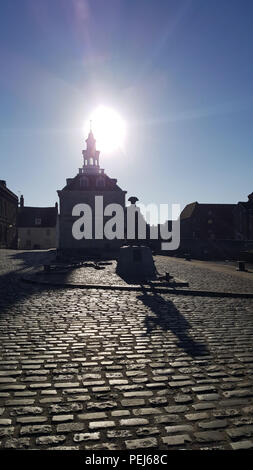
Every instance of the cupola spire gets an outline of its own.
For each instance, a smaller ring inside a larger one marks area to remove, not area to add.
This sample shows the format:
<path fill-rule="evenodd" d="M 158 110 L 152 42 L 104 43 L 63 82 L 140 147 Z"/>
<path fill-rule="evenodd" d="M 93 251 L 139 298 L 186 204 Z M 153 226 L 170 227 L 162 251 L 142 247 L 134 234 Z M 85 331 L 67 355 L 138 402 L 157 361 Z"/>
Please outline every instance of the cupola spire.
<path fill-rule="evenodd" d="M 100 152 L 96 149 L 96 140 L 94 137 L 92 130 L 92 121 L 90 121 L 90 130 L 88 136 L 89 137 L 85 140 L 87 146 L 86 150 L 83 150 L 82 153 L 84 161 L 83 168 L 83 172 L 88 173 L 95 173 L 99 172 L 99 156 Z"/>

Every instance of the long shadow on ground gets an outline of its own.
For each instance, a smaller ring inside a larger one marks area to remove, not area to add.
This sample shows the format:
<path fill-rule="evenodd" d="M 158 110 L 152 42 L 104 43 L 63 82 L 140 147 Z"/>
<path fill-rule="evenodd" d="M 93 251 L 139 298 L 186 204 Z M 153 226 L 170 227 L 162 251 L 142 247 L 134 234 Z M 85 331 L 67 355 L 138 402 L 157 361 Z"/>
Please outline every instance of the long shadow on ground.
<path fill-rule="evenodd" d="M 171 331 L 178 339 L 177 346 L 182 349 L 192 357 L 210 354 L 209 351 L 205 344 L 196 341 L 189 335 L 188 330 L 192 329 L 191 325 L 171 301 L 163 299 L 161 296 L 154 292 L 153 294 L 148 294 L 143 288 L 143 294 L 137 297 L 146 306 L 156 315 L 154 316 L 147 315 L 145 319 L 146 334 L 151 335 L 154 329 L 158 328 L 158 327 L 165 331 Z"/>
<path fill-rule="evenodd" d="M 42 292 L 47 288 L 37 285 L 36 286 L 26 285 L 21 279 L 22 271 L 26 268 L 38 266 L 54 258 L 55 254 L 54 250 L 42 251 L 34 251 L 18 252 L 9 250 L 8 254 L 3 255 L 0 249 L 0 315 L 2 315 L 9 311 L 9 308 L 31 296 L 36 292 Z M 6 269 L 4 268 L 6 263 Z"/>
<path fill-rule="evenodd" d="M 137 297 L 140 300 L 156 315 L 154 316 L 147 315 L 145 320 L 146 334 L 151 335 L 153 330 L 159 327 L 165 331 L 171 331 L 178 339 L 177 345 L 189 355 L 194 356 L 206 355 L 210 353 L 205 345 L 194 340 L 187 332 L 191 329 L 191 325 L 180 312 L 171 301 L 165 300 L 155 292 L 151 294 L 146 292 L 143 286 L 143 294 Z M 27 285 L 20 280 L 20 271 L 27 267 L 45 263 L 45 252 L 25 252 L 15 253 L 10 252 L 8 256 L 9 260 L 19 260 L 22 262 L 18 265 L 13 267 L 10 271 L 3 272 L 0 276 L 0 315 L 4 314 L 9 311 L 9 308 L 31 296 L 35 293 L 42 292 L 49 289 L 49 286 L 35 285 Z M 54 252 L 48 254 L 51 259 L 54 257 Z M 58 290 L 55 285 L 50 289 Z M 0 258 L 0 263 L 4 260 Z"/>

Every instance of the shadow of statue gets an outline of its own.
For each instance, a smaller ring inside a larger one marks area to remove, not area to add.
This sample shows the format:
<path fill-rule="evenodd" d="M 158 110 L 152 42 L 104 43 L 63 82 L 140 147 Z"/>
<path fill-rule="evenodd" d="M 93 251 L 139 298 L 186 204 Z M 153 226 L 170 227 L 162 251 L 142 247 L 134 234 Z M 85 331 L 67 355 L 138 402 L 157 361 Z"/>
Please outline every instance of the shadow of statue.
<path fill-rule="evenodd" d="M 151 335 L 156 328 L 160 328 L 164 331 L 170 331 L 178 338 L 177 346 L 182 349 L 188 354 L 193 357 L 196 356 L 200 356 L 210 354 L 205 344 L 196 341 L 189 335 L 189 331 L 192 327 L 188 320 L 184 316 L 175 306 L 172 301 L 166 300 L 155 292 L 151 294 L 147 293 L 143 287 L 143 294 L 137 298 L 155 314 L 155 316 L 147 315 L 145 319 L 146 335 Z"/>

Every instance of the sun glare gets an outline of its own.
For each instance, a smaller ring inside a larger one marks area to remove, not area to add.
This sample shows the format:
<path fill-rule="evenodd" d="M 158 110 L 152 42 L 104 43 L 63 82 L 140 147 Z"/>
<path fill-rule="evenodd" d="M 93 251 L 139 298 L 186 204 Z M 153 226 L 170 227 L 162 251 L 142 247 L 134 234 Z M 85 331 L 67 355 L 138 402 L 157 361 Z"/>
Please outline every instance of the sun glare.
<path fill-rule="evenodd" d="M 89 133 L 91 126 L 97 145 L 97 149 L 105 153 L 109 153 L 119 148 L 123 148 L 126 131 L 126 127 L 124 121 L 118 113 L 112 109 L 104 106 L 100 106 L 96 108 L 85 125 L 85 136 Z"/>

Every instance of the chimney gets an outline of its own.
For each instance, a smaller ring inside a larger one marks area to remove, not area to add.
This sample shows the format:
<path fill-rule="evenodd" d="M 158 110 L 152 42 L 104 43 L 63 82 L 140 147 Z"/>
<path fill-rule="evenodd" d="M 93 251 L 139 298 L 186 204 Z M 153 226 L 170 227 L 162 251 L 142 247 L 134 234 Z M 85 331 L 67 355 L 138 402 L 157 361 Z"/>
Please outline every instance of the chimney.
<path fill-rule="evenodd" d="M 22 194 L 20 197 L 20 207 L 24 207 L 24 198 Z"/>
<path fill-rule="evenodd" d="M 0 184 L 5 187 L 6 187 L 6 181 L 4 180 L 0 180 Z"/>
<path fill-rule="evenodd" d="M 249 195 L 248 196 L 248 202 L 253 203 L 253 192 Z"/>

